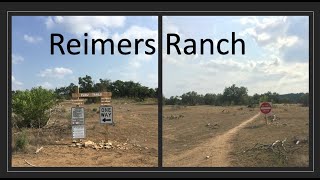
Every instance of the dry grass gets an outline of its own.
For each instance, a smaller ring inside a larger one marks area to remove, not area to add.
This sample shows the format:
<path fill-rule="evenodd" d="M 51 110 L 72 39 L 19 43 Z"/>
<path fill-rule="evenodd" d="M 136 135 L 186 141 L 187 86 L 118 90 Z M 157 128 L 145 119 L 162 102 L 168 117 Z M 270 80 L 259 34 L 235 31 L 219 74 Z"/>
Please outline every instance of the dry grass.
<path fill-rule="evenodd" d="M 309 137 L 309 107 L 301 107 L 297 105 L 286 106 L 279 105 L 273 109 L 273 113 L 280 119 L 267 126 L 265 124 L 262 116 L 242 130 L 231 143 L 233 144 L 233 150 L 230 156 L 233 166 L 238 167 L 309 167 L 309 145 L 308 141 Z M 286 139 L 285 146 L 287 151 L 284 152 L 288 159 L 286 160 L 282 159 L 270 149 L 266 150 L 257 149 L 253 151 L 243 152 L 251 148 L 257 143 L 264 144 L 271 144 L 277 140 L 282 140 Z M 297 139 L 303 140 L 297 146 L 295 143 Z"/>
<path fill-rule="evenodd" d="M 114 108 L 114 120 L 117 125 L 109 127 L 109 140 L 118 144 L 127 143 L 131 148 L 125 151 L 115 149 L 102 151 L 104 150 L 97 151 L 92 149 L 78 149 L 73 147 L 69 147 L 72 141 L 71 126 L 71 103 L 61 103 L 59 108 L 66 109 L 53 115 L 48 126 L 41 129 L 38 136 L 38 129 L 27 129 L 29 141 L 28 151 L 22 152 L 15 152 L 13 156 L 13 166 L 29 166 L 25 163 L 24 159 L 33 164 L 43 167 L 77 167 L 81 166 L 124 167 L 152 167 L 157 166 L 158 162 L 158 128 L 158 105 L 142 105 L 130 100 L 120 99 L 122 100 L 113 100 L 112 104 Z M 83 141 L 90 140 L 96 142 L 104 140 L 105 128 L 100 123 L 99 114 L 93 111 L 94 108 L 99 108 L 100 104 L 85 105 L 86 137 Z M 44 147 L 40 154 L 34 154 L 36 147 Z M 133 145 L 138 145 L 142 148 L 133 147 Z M 16 129 L 13 133 L 19 133 Z M 13 141 L 16 139 L 13 134 Z"/>
<path fill-rule="evenodd" d="M 241 107 L 227 107 L 205 106 L 186 106 L 188 107 L 180 106 L 165 106 L 163 110 L 163 156 L 165 166 L 176 166 L 173 164 L 168 164 L 167 158 L 177 155 L 185 153 L 189 150 L 195 148 L 199 146 L 205 146 L 203 143 L 225 132 L 238 125 L 244 120 L 249 118 L 257 113 L 257 108 L 253 110 L 242 106 L 242 110 L 240 109 Z M 169 117 L 174 116 L 179 117 L 181 114 L 184 118 L 178 118 L 172 119 Z"/>
<path fill-rule="evenodd" d="M 244 107 L 230 107 L 196 106 L 189 107 L 177 106 L 165 106 L 163 120 L 163 136 L 164 144 L 163 148 L 164 160 L 164 166 L 170 167 L 180 165 L 191 167 L 208 167 L 219 167 L 225 164 L 229 167 L 304 167 L 308 166 L 309 160 L 309 146 L 308 142 L 309 132 L 309 108 L 296 105 L 287 106 L 281 105 L 275 105 L 272 110 L 280 120 L 276 120 L 271 125 L 265 126 L 264 116 L 262 115 L 234 131 L 235 127 L 252 117 L 259 112 L 258 108 L 253 109 Z M 281 156 L 275 153 L 269 148 L 265 150 L 261 149 L 256 149 L 248 150 L 254 147 L 258 143 L 266 145 L 270 145 L 277 140 L 283 140 L 288 139 L 285 143 L 286 151 L 281 150 Z M 225 160 L 220 158 L 216 158 L 227 152 Z M 298 138 L 301 142 L 297 145 L 295 143 Z M 220 165 L 217 159 L 222 163 Z M 232 137 L 230 139 L 225 137 Z"/>

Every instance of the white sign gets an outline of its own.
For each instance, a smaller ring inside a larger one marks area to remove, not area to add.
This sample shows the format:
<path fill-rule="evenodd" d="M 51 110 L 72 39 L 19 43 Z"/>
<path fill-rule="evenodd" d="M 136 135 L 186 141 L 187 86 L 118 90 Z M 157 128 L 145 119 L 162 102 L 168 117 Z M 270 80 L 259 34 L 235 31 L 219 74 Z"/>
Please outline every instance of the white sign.
<path fill-rule="evenodd" d="M 72 128 L 72 133 L 73 139 L 84 139 L 85 137 L 85 125 L 73 125 Z"/>
<path fill-rule="evenodd" d="M 112 106 L 101 106 L 100 109 L 100 123 L 103 124 L 112 124 L 113 122 L 113 110 Z"/>
<path fill-rule="evenodd" d="M 82 107 L 72 107 L 71 110 L 72 121 L 72 125 L 85 124 L 84 119 L 84 108 Z"/>

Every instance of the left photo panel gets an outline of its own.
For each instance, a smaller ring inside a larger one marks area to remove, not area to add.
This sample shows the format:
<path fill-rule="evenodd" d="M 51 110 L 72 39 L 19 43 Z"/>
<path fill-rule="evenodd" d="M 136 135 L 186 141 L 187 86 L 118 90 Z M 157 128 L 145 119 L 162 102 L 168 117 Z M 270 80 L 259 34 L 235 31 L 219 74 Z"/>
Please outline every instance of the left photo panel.
<path fill-rule="evenodd" d="M 9 129 L 9 150 L 11 154 L 11 167 L 158 167 L 158 16 L 11 16 L 9 48 L 11 44 L 11 58 L 11 67 L 9 75 L 11 79 L 11 117 L 8 121 Z"/>

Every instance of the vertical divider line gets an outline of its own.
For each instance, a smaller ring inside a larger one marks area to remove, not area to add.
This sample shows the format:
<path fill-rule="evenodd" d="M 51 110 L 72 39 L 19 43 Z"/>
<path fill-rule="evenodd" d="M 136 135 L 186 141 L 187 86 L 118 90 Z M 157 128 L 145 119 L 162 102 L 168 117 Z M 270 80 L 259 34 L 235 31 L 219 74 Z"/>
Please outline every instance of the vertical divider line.
<path fill-rule="evenodd" d="M 8 85 L 8 95 L 7 99 L 8 103 L 8 112 L 7 131 L 7 135 L 8 145 L 7 143 L 8 159 L 7 170 L 8 170 L 13 167 L 12 166 L 12 122 L 11 116 L 12 112 L 11 106 L 12 108 L 12 17 L 9 12 L 6 12 L 7 16 L 7 65 L 8 69 L 6 70 L 8 71 L 7 73 L 9 77 L 7 79 L 9 80 Z"/>
<path fill-rule="evenodd" d="M 162 108 L 163 104 L 162 99 L 163 95 L 162 88 L 162 15 L 158 15 L 158 168 L 162 168 L 163 157 L 162 148 L 163 150 L 162 137 Z"/>

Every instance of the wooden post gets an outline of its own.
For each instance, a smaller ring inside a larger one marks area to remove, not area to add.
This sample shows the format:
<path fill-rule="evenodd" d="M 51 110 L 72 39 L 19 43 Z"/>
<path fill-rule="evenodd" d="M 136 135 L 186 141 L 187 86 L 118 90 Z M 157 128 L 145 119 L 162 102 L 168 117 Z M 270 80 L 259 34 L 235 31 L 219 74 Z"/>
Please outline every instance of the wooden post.
<path fill-rule="evenodd" d="M 268 125 L 268 121 L 266 113 L 265 116 L 266 125 Z"/>
<path fill-rule="evenodd" d="M 108 124 L 106 124 L 105 127 L 105 143 L 108 143 Z"/>
<path fill-rule="evenodd" d="M 76 86 L 76 93 L 78 94 L 78 98 L 77 98 L 79 101 L 79 86 Z"/>

